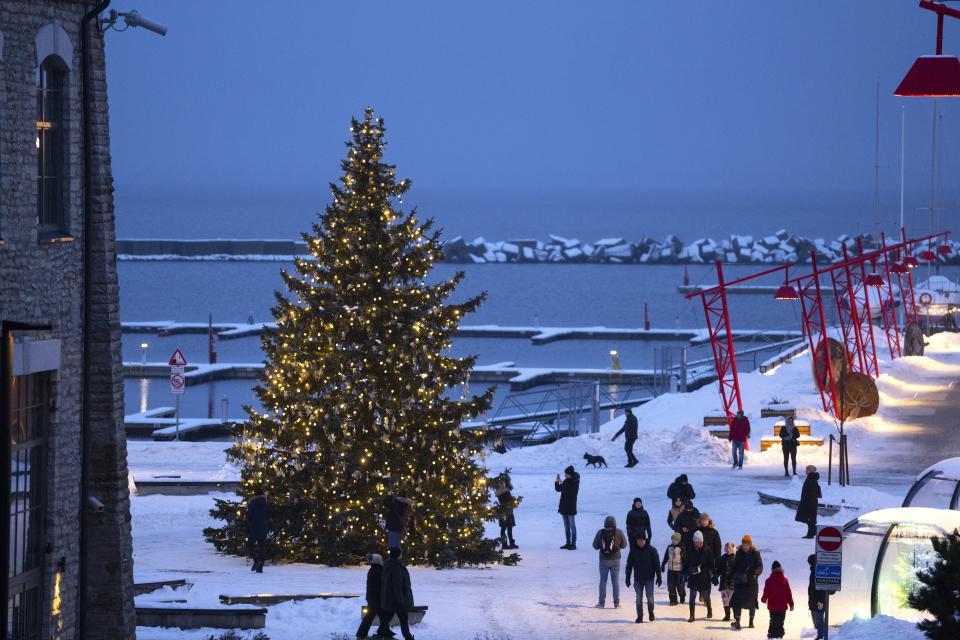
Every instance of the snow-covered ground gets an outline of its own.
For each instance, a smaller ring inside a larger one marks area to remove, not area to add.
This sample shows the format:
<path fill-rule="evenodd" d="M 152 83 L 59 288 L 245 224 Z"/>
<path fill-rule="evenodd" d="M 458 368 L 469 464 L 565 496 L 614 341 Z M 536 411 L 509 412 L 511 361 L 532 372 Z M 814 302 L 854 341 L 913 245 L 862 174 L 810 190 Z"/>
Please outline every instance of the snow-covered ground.
<path fill-rule="evenodd" d="M 607 514 L 616 516 L 621 527 L 634 496 L 642 497 L 653 522 L 654 545 L 662 553 L 668 542 L 666 487 L 679 473 L 687 473 L 697 492 L 696 505 L 711 516 L 724 541 L 737 541 L 748 532 L 762 552 L 767 570 L 774 559 L 782 563 L 793 588 L 797 609 L 787 616 L 787 638 L 814 637 L 806 607 L 807 555 L 813 551 L 811 541 L 800 539 L 805 530 L 786 507 L 759 504 L 757 491 L 798 498 L 801 481 L 783 478 L 780 449 L 757 454 L 760 436 L 772 432 L 774 419 L 759 419 L 760 408 L 773 397 L 787 399 L 811 425 L 814 436 L 828 437 L 835 424 L 819 409 L 820 399 L 813 386 L 808 357 L 802 356 L 765 374 L 750 374 L 740 377 L 747 411 L 753 423 L 752 448 L 743 471 L 730 470 L 727 445 L 699 426 L 703 416 L 719 408 L 719 398 L 714 384 L 689 394 L 667 394 L 637 409 L 641 433 L 635 449 L 641 464 L 626 470 L 621 441 L 609 441 L 622 422 L 621 416 L 602 426 L 600 434 L 565 439 L 553 444 L 488 455 L 485 462 L 495 472 L 510 466 L 517 494 L 524 496 L 515 533 L 523 560 L 518 566 L 449 570 L 411 567 L 415 602 L 430 606 L 424 622 L 412 629 L 419 640 L 473 638 L 476 633 L 527 640 L 543 638 L 615 638 L 626 632 L 637 638 L 721 638 L 732 632 L 724 622 L 718 594 L 714 594 L 714 620 L 687 622 L 687 607 L 668 607 L 665 588 L 656 590 L 656 623 L 634 625 L 633 593 L 621 585 L 621 609 L 597 609 L 597 554 L 589 544 Z M 188 591 L 161 591 L 138 598 L 138 602 L 186 599 L 184 606 L 216 606 L 220 594 L 319 592 L 363 593 L 366 568 L 331 568 L 304 564 L 268 565 L 263 574 L 251 573 L 246 559 L 219 555 L 202 539 L 201 529 L 216 523 L 208 515 L 215 495 L 132 497 L 136 581 L 140 582 L 184 578 L 194 586 Z M 851 507 L 820 522 L 842 524 L 864 511 L 899 505 L 910 481 L 905 476 L 886 477 L 884 466 L 913 428 L 908 416 L 925 414 L 925 400 L 942 399 L 960 375 L 960 337 L 942 334 L 931 338 L 927 355 L 881 364 L 881 413 L 849 424 L 853 475 L 873 481 L 846 488 L 826 485 L 827 448 L 800 450 L 798 468 L 813 464 L 821 468 L 825 502 Z M 353 636 L 359 621 L 360 599 L 303 601 L 270 606 L 265 630 L 272 640 L 327 638 L 334 632 Z M 186 473 L 192 477 L 234 478 L 238 471 L 224 464 L 224 443 L 129 442 L 131 474 L 149 475 Z M 579 501 L 577 552 L 558 549 L 564 540 L 552 478 L 570 463 L 582 473 Z M 882 618 L 843 626 L 838 637 L 844 640 L 874 637 L 919 638 L 910 623 Z M 180 631 L 140 627 L 140 640 L 205 639 L 213 630 Z M 584 469 L 583 452 L 606 456 L 610 468 Z M 768 616 L 761 610 L 755 630 L 741 630 L 742 637 L 764 638 Z M 493 522 L 488 534 L 498 535 Z M 944 458 L 958 453 L 944 450 Z"/>

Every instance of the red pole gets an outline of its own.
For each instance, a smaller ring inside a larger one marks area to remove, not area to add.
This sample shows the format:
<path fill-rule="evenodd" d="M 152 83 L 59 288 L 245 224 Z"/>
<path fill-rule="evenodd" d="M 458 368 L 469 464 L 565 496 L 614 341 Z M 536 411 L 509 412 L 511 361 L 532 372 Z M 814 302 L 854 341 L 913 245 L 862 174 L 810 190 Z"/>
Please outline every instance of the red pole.
<path fill-rule="evenodd" d="M 819 277 L 816 264 L 816 253 L 811 251 L 813 278 L 816 294 L 817 305 L 819 309 L 819 316 L 826 368 L 830 385 L 829 391 L 834 415 L 836 415 L 838 410 L 835 382 L 833 374 L 827 332 L 825 318 L 822 301 Z"/>
<path fill-rule="evenodd" d="M 718 275 L 718 281 L 720 285 L 720 291 L 722 303 L 724 322 L 726 329 L 726 339 L 733 379 L 733 382 L 738 411 L 742 411 L 742 405 L 733 340 L 732 332 L 725 289 L 723 282 L 722 263 L 718 260 L 716 264 Z"/>
<path fill-rule="evenodd" d="M 815 293 L 811 297 L 810 290 L 814 285 L 814 281 L 819 277 L 816 270 L 816 261 L 815 252 L 811 250 L 811 257 L 813 265 L 813 276 L 804 277 L 797 281 L 798 285 L 802 311 L 802 317 L 804 328 L 810 347 L 811 358 L 816 372 L 817 343 L 816 330 L 811 321 L 818 308 L 819 296 Z M 831 412 L 824 387 L 818 380 L 816 387 L 821 396 L 822 405 L 825 411 Z M 829 351 L 827 348 L 827 367 L 830 368 L 829 357 Z M 808 295 L 812 298 L 808 307 L 807 299 Z M 823 347 L 827 346 L 823 340 Z"/>
<path fill-rule="evenodd" d="M 892 284 L 892 279 L 889 264 L 888 255 L 884 251 L 884 266 L 887 284 L 887 298 L 888 304 L 886 307 L 887 311 L 884 315 L 887 331 L 888 345 L 890 350 L 891 360 L 902 356 L 899 335 L 899 329 Z M 885 235 L 881 231 L 881 246 L 885 248 Z M 890 317 L 888 322 L 887 318 L 887 313 Z M 892 325 L 892 332 L 889 330 Z"/>
<path fill-rule="evenodd" d="M 853 283 L 853 275 L 850 270 L 846 248 L 846 244 L 843 244 L 844 266 L 844 271 L 846 275 L 847 293 L 851 309 L 852 323 L 854 328 L 858 359 L 860 367 L 860 371 L 869 374 L 868 366 L 861 331 L 861 324 L 857 307 Z"/>
<path fill-rule="evenodd" d="M 907 286 L 909 293 L 909 304 L 906 308 L 908 317 L 912 313 L 914 323 L 919 324 L 919 317 L 916 304 L 912 279 L 912 269 L 907 269 Z M 905 232 L 905 228 L 901 227 L 901 233 L 902 243 L 904 246 L 904 257 L 911 256 L 910 245 L 907 241 Z M 901 290 L 901 298 L 903 302 L 903 290 Z"/>
<path fill-rule="evenodd" d="M 875 342 L 875 336 L 873 324 L 869 292 L 866 283 L 866 272 L 865 261 L 860 261 L 861 275 L 861 285 L 863 289 L 864 301 L 864 308 L 866 312 L 866 319 L 869 335 L 870 349 L 866 354 L 868 358 L 872 358 L 872 368 L 873 372 L 872 376 L 875 378 L 879 376 Z M 862 243 L 858 238 L 858 253 L 863 254 Z"/>

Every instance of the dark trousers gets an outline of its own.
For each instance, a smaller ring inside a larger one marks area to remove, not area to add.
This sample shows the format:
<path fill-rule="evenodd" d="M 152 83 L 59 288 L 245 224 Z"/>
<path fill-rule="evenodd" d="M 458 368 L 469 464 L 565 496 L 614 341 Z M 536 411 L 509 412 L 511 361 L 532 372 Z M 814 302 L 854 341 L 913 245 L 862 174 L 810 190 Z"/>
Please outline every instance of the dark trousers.
<path fill-rule="evenodd" d="M 816 640 L 821 640 L 826 636 L 825 613 L 823 609 L 814 609 L 810 611 L 812 619 L 817 632 Z"/>
<path fill-rule="evenodd" d="M 362 620 L 360 625 L 356 633 L 356 636 L 362 638 L 366 638 L 373 621 L 377 616 L 379 612 L 379 608 L 368 605 L 367 611 Z"/>
<path fill-rule="evenodd" d="M 633 452 L 633 447 L 637 439 L 635 438 L 633 439 L 626 439 L 624 444 L 624 448 L 627 458 L 628 464 L 634 465 L 638 463 L 638 460 L 635 456 Z"/>
<path fill-rule="evenodd" d="M 501 545 L 506 546 L 509 542 L 509 545 L 515 545 L 513 534 L 513 526 L 506 526 L 500 525 L 500 535 Z"/>
<path fill-rule="evenodd" d="M 771 611 L 769 614 L 770 619 L 769 622 L 767 638 L 777 638 L 782 639 L 785 635 L 784 625 L 786 614 L 786 612 L 775 612 Z"/>
<path fill-rule="evenodd" d="M 702 598 L 707 610 L 707 618 L 712 617 L 711 587 L 709 583 L 705 587 L 690 585 L 689 588 L 689 608 L 691 617 L 695 615 L 696 604 L 698 595 Z"/>
<path fill-rule="evenodd" d="M 792 471 L 793 475 L 796 475 L 797 459 L 797 447 L 788 447 L 783 447 L 783 462 L 785 473 L 789 473 L 788 465 L 788 461 L 792 461 Z"/>
<path fill-rule="evenodd" d="M 392 612 L 388 611 L 380 611 L 380 624 L 376 635 L 385 637 L 390 635 L 389 624 L 395 614 L 399 621 L 403 638 L 407 640 L 413 637 L 410 631 L 408 621 L 408 611 L 402 611 Z"/>
<path fill-rule="evenodd" d="M 250 542 L 250 551 L 253 562 L 253 570 L 261 573 L 264 565 L 266 538 L 253 538 Z"/>
<path fill-rule="evenodd" d="M 669 598 L 671 604 L 684 603 L 686 596 L 686 592 L 682 577 L 681 572 L 669 570 L 667 573 L 667 582 Z"/>

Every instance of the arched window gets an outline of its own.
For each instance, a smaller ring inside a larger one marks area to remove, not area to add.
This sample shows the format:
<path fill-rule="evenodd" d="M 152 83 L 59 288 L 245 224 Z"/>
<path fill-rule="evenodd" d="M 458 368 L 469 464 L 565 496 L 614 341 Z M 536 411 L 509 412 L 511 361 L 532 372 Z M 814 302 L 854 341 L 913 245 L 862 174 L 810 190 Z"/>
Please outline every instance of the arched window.
<path fill-rule="evenodd" d="M 65 200 L 66 172 L 65 161 L 66 146 L 65 119 L 67 92 L 67 69 L 57 56 L 48 56 L 38 68 L 36 92 L 37 162 L 37 194 L 38 222 L 41 233 L 65 232 L 67 227 Z"/>

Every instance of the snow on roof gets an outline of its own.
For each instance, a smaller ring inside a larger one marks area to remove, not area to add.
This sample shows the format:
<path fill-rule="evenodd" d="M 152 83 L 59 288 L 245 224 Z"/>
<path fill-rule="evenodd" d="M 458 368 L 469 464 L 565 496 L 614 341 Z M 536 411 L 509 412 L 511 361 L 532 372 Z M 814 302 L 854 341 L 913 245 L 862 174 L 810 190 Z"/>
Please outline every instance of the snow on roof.
<path fill-rule="evenodd" d="M 900 523 L 910 523 L 937 526 L 947 531 L 951 531 L 960 528 L 960 511 L 919 507 L 898 507 L 878 510 L 861 515 L 857 519 L 858 523 L 869 522 L 884 525 Z"/>
<path fill-rule="evenodd" d="M 940 476 L 952 479 L 956 479 L 960 480 L 960 457 L 955 457 L 942 460 L 927 468 L 916 476 L 918 480 L 931 471 L 938 471 Z"/>

